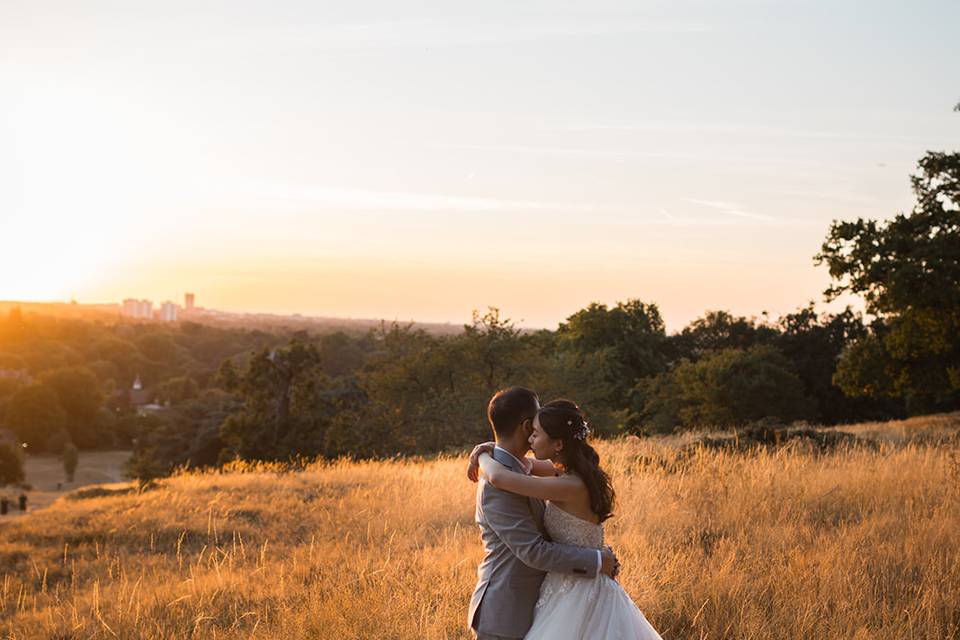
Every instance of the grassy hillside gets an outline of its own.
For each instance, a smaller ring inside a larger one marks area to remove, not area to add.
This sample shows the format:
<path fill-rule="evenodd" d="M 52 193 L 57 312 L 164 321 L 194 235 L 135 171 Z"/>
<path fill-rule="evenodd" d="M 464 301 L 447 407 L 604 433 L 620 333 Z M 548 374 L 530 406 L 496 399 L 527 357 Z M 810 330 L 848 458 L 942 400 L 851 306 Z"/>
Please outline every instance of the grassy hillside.
<path fill-rule="evenodd" d="M 0 527 L 0 631 L 6 638 L 469 638 L 463 621 L 481 551 L 472 517 L 474 488 L 465 478 L 463 457 L 428 460 L 316 464 L 296 473 L 263 466 L 173 477 L 139 496 L 121 488 L 83 488 L 45 509 Z M 901 638 L 960 638 L 960 548 L 960 415 L 851 427 L 869 443 L 821 451 L 802 438 L 775 449 L 736 452 L 686 446 L 692 437 L 602 442 L 599 448 L 618 490 L 619 504 L 607 531 L 625 566 L 620 581 L 666 639 Z"/>

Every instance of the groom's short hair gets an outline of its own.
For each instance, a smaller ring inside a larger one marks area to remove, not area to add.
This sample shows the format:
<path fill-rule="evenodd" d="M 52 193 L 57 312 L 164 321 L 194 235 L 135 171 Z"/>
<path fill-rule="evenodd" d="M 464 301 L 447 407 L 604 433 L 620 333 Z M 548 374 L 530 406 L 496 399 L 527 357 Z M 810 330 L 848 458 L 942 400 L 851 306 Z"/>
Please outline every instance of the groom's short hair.
<path fill-rule="evenodd" d="M 518 386 L 514 386 L 497 391 L 490 400 L 487 411 L 488 420 L 497 438 L 504 438 L 511 437 L 524 420 L 534 418 L 539 407 L 539 400 L 537 395 L 533 390 Z"/>

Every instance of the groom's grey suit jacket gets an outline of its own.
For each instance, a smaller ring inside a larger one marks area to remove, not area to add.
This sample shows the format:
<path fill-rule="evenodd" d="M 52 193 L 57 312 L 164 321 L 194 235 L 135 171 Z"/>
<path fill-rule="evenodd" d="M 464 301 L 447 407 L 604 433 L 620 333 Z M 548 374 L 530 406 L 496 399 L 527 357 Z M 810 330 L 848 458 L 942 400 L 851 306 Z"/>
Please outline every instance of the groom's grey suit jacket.
<path fill-rule="evenodd" d="M 522 638 L 530 628 L 541 584 L 546 572 L 566 573 L 587 578 L 597 577 L 598 569 L 597 550 L 559 544 L 548 541 L 542 527 L 544 502 L 495 488 L 482 477 L 477 490 L 476 521 L 480 528 L 485 553 L 478 570 L 478 582 L 471 600 L 468 620 L 470 627 L 479 633 L 512 638 Z M 519 473 L 527 473 L 513 456 L 496 448 L 492 455 L 496 461 Z"/>

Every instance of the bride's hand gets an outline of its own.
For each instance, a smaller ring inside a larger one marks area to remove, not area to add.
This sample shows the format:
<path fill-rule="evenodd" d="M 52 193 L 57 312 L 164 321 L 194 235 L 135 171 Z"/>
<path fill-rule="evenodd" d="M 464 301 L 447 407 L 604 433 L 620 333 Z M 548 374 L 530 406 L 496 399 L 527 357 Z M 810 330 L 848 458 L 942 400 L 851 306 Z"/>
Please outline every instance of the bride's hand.
<path fill-rule="evenodd" d="M 479 481 L 479 457 L 483 452 L 492 455 L 495 446 L 495 442 L 486 442 L 475 446 L 470 455 L 467 471 L 467 476 L 470 481 L 475 482 Z"/>
<path fill-rule="evenodd" d="M 620 563 L 611 547 L 605 545 L 601 553 L 601 569 L 600 573 L 609 577 L 615 581 L 620 571 Z"/>

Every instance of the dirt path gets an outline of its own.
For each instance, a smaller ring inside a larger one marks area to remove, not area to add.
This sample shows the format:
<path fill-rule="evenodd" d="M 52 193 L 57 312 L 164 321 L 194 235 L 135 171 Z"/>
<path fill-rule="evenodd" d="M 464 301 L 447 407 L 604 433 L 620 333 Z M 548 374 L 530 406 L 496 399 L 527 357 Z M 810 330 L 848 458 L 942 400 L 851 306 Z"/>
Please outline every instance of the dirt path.
<path fill-rule="evenodd" d="M 6 496 L 10 501 L 10 512 L 5 516 L 0 516 L 0 524 L 31 513 L 48 506 L 65 494 L 80 487 L 93 485 L 110 484 L 126 485 L 127 482 L 123 475 L 123 466 L 131 455 L 131 451 L 119 450 L 109 451 L 80 451 L 77 468 L 73 483 L 66 483 L 61 458 L 52 455 L 28 456 L 24 463 L 25 483 L 32 487 L 28 492 L 12 487 L 0 488 L 0 496 Z M 21 493 L 26 493 L 28 510 L 24 513 L 18 510 L 17 499 Z"/>

